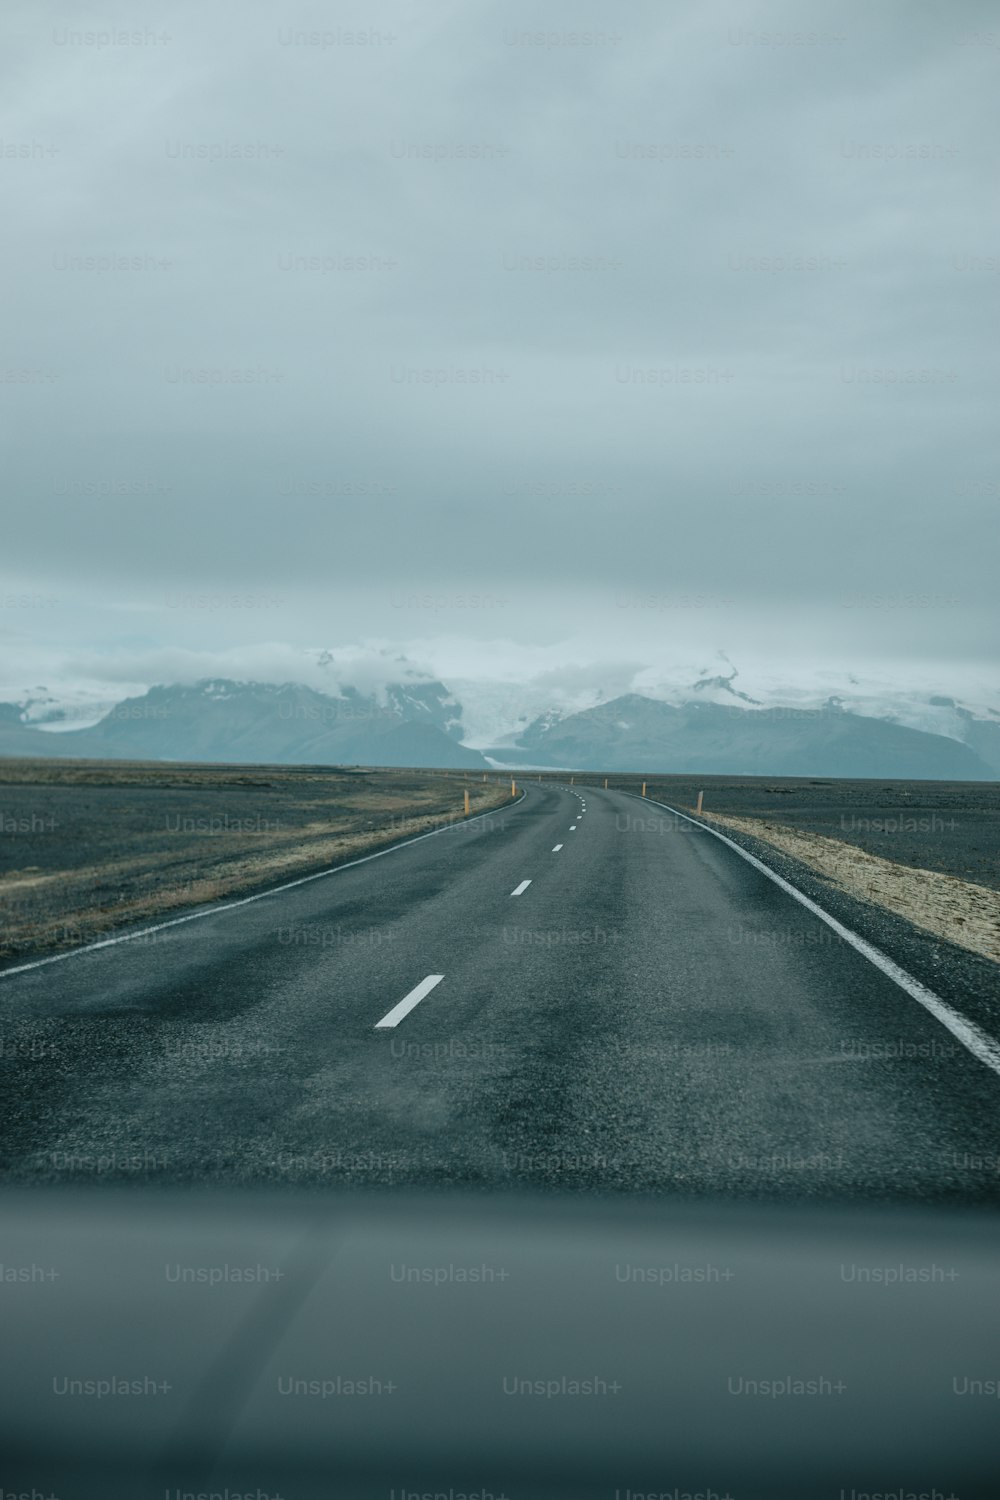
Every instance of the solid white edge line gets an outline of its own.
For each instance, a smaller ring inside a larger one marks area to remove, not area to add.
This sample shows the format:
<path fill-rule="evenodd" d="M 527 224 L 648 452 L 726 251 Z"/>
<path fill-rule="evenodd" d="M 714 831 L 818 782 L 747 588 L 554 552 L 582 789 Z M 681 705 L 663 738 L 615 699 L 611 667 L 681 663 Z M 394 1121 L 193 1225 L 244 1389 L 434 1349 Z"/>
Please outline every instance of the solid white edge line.
<path fill-rule="evenodd" d="M 412 990 L 376 1024 L 375 1029 L 395 1027 L 445 976 L 438 974 L 430 974 Z"/>
<path fill-rule="evenodd" d="M 9 968 L 0 970 L 0 981 L 9 976 L 86 954 L 93 951 L 131 941 L 171 927 L 238 908 L 265 898 L 387 855 L 426 839 L 443 833 L 457 824 L 445 824 L 441 827 L 350 861 L 279 885 L 235 901 L 217 905 L 129 933 L 107 938 L 81 947 Z M 523 790 L 516 800 L 462 820 L 462 827 L 481 818 L 518 806 L 528 794 Z"/>
<path fill-rule="evenodd" d="M 1000 1045 L 974 1023 L 964 1017 L 885 954 L 841 923 L 789 882 L 725 835 L 670 806 L 649 798 L 641 799 L 658 805 L 702 829 L 728 846 L 826 924 L 929 1012 L 979 1060 L 1000 1076 Z"/>
<path fill-rule="evenodd" d="M 531 879 L 526 879 L 519 884 L 511 893 L 511 896 L 518 896 L 522 894 L 532 882 Z"/>

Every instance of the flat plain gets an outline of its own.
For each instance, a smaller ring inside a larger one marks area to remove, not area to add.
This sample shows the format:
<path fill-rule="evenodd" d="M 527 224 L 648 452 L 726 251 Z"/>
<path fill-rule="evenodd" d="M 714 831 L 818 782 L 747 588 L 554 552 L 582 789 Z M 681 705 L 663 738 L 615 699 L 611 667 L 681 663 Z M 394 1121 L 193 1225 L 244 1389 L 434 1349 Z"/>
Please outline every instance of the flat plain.
<path fill-rule="evenodd" d="M 464 790 L 468 790 L 473 814 L 510 801 L 510 778 L 483 779 L 474 773 L 293 766 L 259 767 L 155 763 L 18 760 L 0 760 L 0 959 L 75 947 L 119 927 L 253 890 L 345 860 L 464 817 Z"/>

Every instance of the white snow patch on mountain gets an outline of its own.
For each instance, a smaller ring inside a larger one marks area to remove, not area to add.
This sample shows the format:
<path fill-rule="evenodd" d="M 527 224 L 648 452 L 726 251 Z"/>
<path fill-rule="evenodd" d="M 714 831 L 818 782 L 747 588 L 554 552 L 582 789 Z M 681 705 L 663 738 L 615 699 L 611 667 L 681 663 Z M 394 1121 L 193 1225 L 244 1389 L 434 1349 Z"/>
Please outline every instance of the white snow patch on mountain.
<path fill-rule="evenodd" d="M 440 682 L 446 691 L 437 706 L 462 726 L 463 743 L 479 749 L 510 745 L 539 717 L 549 723 L 631 693 L 678 705 L 691 701 L 723 704 L 752 714 L 773 707 L 818 709 L 832 702 L 849 711 L 960 740 L 967 738 L 967 715 L 1000 724 L 1000 673 L 956 663 L 869 663 L 862 673 L 848 661 L 774 660 L 710 650 L 697 655 L 659 643 L 647 662 L 610 655 L 602 660 L 573 640 L 545 646 L 444 637 L 403 643 L 375 639 L 348 646 L 304 648 L 274 641 L 223 651 L 121 648 L 113 652 L 62 653 L 44 664 L 45 677 L 13 679 L 10 666 L 0 677 L 0 700 L 20 705 L 22 721 L 54 732 L 94 725 L 124 698 L 139 697 L 154 684 L 208 685 L 206 691 L 224 692 L 221 683 L 301 684 L 336 698 L 351 689 L 384 705 L 405 706 L 420 719 L 428 710 L 420 695 L 429 683 Z"/>

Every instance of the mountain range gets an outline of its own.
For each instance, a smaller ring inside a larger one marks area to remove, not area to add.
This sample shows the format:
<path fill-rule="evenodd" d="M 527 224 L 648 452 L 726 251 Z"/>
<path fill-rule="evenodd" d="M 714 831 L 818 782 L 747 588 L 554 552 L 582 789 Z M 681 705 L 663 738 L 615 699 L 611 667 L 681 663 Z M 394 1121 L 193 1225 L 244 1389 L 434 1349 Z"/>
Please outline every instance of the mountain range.
<path fill-rule="evenodd" d="M 476 748 L 464 743 L 463 705 L 440 681 L 409 677 L 367 693 L 347 685 L 323 691 L 292 681 L 280 685 L 209 678 L 192 685 L 161 685 L 117 703 L 94 724 L 74 729 L 61 728 L 58 709 L 38 718 L 38 699 L 0 704 L 0 755 L 247 763 L 418 766 L 453 768 L 522 767 L 600 771 L 973 780 L 1000 779 L 1000 713 L 982 717 L 945 696 L 925 700 L 931 723 L 948 723 L 953 733 L 940 733 L 899 722 L 895 715 L 855 712 L 833 695 L 817 707 L 764 704 L 733 686 L 731 676 L 700 680 L 674 702 L 632 691 L 579 710 L 548 709 L 530 719 L 521 712 L 497 743 Z"/>
<path fill-rule="evenodd" d="M 0 755 L 281 764 L 325 764 L 486 768 L 482 754 L 461 744 L 456 706 L 440 683 L 391 686 L 382 701 L 347 687 L 338 698 L 299 684 L 239 683 L 224 679 L 203 681 L 192 686 L 155 686 L 143 695 L 119 702 L 94 726 L 57 732 L 32 727 L 17 704 L 0 704 Z"/>
<path fill-rule="evenodd" d="M 778 707 L 752 710 L 735 705 L 696 701 L 675 705 L 630 693 L 588 710 L 562 717 L 543 715 L 522 732 L 514 748 L 522 762 L 614 771 L 762 775 L 964 780 L 995 779 L 1000 773 L 1000 732 L 991 745 L 998 758 L 992 765 L 967 744 L 948 737 L 849 712 L 832 703 L 820 709 Z"/>

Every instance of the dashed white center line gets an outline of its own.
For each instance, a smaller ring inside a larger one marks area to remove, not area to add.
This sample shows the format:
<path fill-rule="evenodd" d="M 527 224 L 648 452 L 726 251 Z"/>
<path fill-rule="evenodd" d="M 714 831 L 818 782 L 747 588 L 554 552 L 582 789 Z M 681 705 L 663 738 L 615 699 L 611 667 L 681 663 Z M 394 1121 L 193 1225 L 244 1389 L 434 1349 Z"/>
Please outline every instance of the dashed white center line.
<path fill-rule="evenodd" d="M 518 896 L 522 894 L 532 882 L 530 879 L 526 879 L 519 884 L 511 893 L 511 896 Z"/>
<path fill-rule="evenodd" d="M 576 831 L 577 825 L 571 825 L 569 831 Z"/>
<path fill-rule="evenodd" d="M 552 852 L 559 852 L 564 846 L 560 843 L 553 847 Z"/>
<path fill-rule="evenodd" d="M 395 1027 L 445 976 L 432 974 L 426 977 L 378 1022 L 375 1029 Z"/>

